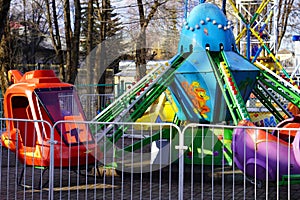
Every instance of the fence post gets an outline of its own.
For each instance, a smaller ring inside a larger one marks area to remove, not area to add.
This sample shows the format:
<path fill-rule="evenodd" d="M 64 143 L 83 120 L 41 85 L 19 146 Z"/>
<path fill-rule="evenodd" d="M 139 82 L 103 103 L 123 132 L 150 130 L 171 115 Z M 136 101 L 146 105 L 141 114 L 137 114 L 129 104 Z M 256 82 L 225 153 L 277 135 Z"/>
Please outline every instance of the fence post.
<path fill-rule="evenodd" d="M 179 159 L 179 169 L 178 176 L 179 174 L 178 187 L 178 200 L 183 200 L 184 182 L 184 151 L 187 150 L 188 147 L 186 146 L 184 146 L 184 132 L 179 132 L 179 145 L 174 148 L 179 150 L 179 155 L 178 153 Z"/>
<path fill-rule="evenodd" d="M 54 184 L 53 186 L 54 178 L 54 144 L 55 144 L 58 142 L 54 140 L 54 126 L 50 126 L 51 135 L 50 136 L 50 140 L 48 142 L 50 145 L 50 157 L 49 174 L 49 191 L 48 198 L 49 200 L 53 200 L 53 190 Z"/>

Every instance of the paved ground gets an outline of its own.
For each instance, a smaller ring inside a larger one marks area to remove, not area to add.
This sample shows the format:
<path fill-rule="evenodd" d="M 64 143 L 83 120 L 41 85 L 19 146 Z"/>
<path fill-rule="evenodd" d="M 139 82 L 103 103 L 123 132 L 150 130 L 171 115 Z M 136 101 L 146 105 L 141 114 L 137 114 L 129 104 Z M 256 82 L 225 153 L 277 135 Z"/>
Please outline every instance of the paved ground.
<path fill-rule="evenodd" d="M 74 171 L 56 169 L 55 172 L 54 182 L 53 199 L 150 199 L 178 199 L 178 166 L 174 166 L 156 172 L 140 174 L 134 174 L 118 172 L 119 176 L 107 177 L 77 175 Z M 204 174 L 196 168 L 192 170 L 187 165 L 184 177 L 184 182 L 183 199 L 255 199 L 288 199 L 288 195 L 289 190 L 291 199 L 300 199 L 300 185 L 292 185 L 290 189 L 286 186 L 277 187 L 273 182 L 260 188 L 256 187 L 243 179 L 243 174 L 238 171 L 233 174 L 232 169 L 228 167 L 223 171 L 214 167 L 214 175 L 212 175 L 210 167 L 206 169 Z M 0 200 L 11 199 L 48 199 L 49 189 L 46 187 L 41 190 L 26 189 L 18 184 L 17 177 L 21 175 L 22 165 L 15 161 L 15 154 L 9 153 L 6 149 L 2 149 L 1 155 Z M 26 168 L 26 183 L 31 185 L 31 177 L 33 177 L 35 186 L 39 186 L 39 175 L 41 171 L 36 169 L 32 172 L 32 168 Z M 48 178 L 48 173 L 46 172 L 43 178 L 44 184 Z M 193 171 L 193 175 L 191 175 L 190 171 Z"/>

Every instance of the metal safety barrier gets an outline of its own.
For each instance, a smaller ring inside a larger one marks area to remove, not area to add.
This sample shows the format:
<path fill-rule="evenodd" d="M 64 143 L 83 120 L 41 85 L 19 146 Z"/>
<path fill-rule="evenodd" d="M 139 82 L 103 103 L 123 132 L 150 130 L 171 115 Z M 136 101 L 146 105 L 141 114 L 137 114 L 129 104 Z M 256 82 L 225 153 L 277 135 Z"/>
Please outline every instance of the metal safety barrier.
<path fill-rule="evenodd" d="M 286 123 L 278 124 L 282 128 L 267 127 L 256 127 L 250 122 L 245 120 L 240 122 L 239 126 L 211 125 L 189 124 L 182 130 L 185 149 L 184 156 L 180 158 L 185 163 L 183 172 L 185 172 L 182 195 L 183 199 L 296 199 L 300 197 L 297 191 L 300 186 L 299 171 L 300 167 L 299 156 L 299 125 L 293 126 L 299 122 L 293 121 Z"/>
<path fill-rule="evenodd" d="M 247 120 L 242 121 L 239 126 L 191 124 L 181 127 L 167 123 L 107 123 L 71 120 L 67 121 L 60 121 L 52 125 L 44 121 L 0 118 L 1 129 L 0 190 L 0 199 L 172 199 L 299 199 L 300 177 L 300 152 L 299 148 L 300 136 L 297 118 L 278 125 L 281 128 L 263 128 L 257 127 Z"/>

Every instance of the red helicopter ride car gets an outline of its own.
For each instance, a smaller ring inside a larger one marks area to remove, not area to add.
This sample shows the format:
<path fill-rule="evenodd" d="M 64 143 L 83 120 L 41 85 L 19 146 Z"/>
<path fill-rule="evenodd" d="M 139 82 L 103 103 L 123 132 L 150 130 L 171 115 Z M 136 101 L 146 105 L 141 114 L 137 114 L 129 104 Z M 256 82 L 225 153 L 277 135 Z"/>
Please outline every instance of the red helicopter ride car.
<path fill-rule="evenodd" d="M 28 72 L 23 75 L 17 70 L 9 70 L 9 76 L 12 84 L 7 90 L 4 96 L 4 115 L 6 119 L 6 131 L 1 134 L 2 145 L 8 149 L 16 153 L 18 160 L 25 166 L 30 166 L 48 169 L 51 160 L 50 153 L 50 146 L 51 130 L 50 126 L 55 127 L 53 137 L 55 142 L 53 156 L 54 154 L 54 167 L 67 168 L 77 168 L 81 166 L 85 167 L 94 163 L 103 156 L 91 133 L 88 124 L 80 123 L 75 123 L 81 121 L 85 121 L 85 116 L 78 96 L 74 86 L 70 84 L 61 82 L 55 75 L 52 70 L 37 70 Z M 20 185 L 24 174 L 24 169 L 19 180 Z M 54 126 L 57 121 L 65 121 Z"/>

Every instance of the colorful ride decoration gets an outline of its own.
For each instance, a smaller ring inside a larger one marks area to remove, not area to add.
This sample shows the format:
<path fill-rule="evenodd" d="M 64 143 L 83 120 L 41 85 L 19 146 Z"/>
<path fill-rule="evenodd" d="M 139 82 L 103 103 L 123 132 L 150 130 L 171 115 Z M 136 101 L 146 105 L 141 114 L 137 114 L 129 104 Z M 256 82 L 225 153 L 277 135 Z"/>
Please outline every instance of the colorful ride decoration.
<path fill-rule="evenodd" d="M 255 125 L 251 122 L 247 120 L 240 121 L 238 125 L 243 127 L 235 128 L 232 141 L 232 150 L 234 154 L 234 161 L 238 168 L 242 170 L 247 176 L 255 178 L 258 180 L 262 180 L 277 181 L 281 183 L 287 180 L 287 176 L 290 176 L 290 180 L 293 180 L 293 177 L 297 177 L 297 174 L 300 174 L 300 152 L 299 148 L 300 140 L 300 134 L 298 130 L 300 127 L 300 115 L 284 120 L 284 121 L 278 124 L 277 128 L 283 128 L 272 132 L 271 134 L 261 129 L 255 129 Z M 296 130 L 286 130 L 289 128 L 293 128 Z"/>
<path fill-rule="evenodd" d="M 146 111 L 143 116 L 136 121 L 137 122 L 153 122 L 157 123 L 168 122 L 172 122 L 174 118 L 175 113 L 177 109 L 176 105 L 172 105 L 171 102 L 173 101 L 169 98 L 171 98 L 170 94 L 171 95 L 169 90 L 166 90 Z"/>
<path fill-rule="evenodd" d="M 32 120 L 43 120 L 48 122 L 52 126 L 57 122 L 61 120 L 65 120 L 69 122 L 63 122 L 55 126 L 53 139 L 57 142 L 54 144 L 54 167 L 71 167 L 83 165 L 84 166 L 96 162 L 102 155 L 90 132 L 88 125 L 77 123 L 75 121 L 85 121 L 85 117 L 78 97 L 75 89 L 73 85 L 61 82 L 55 75 L 52 70 L 39 70 L 27 72 L 23 76 L 18 70 L 12 70 L 8 72 L 13 84 L 7 90 L 4 97 L 4 114 L 5 118 L 21 119 L 19 120 L 7 120 L 6 123 L 7 130 L 1 134 L 2 145 L 12 151 L 16 153 L 19 160 L 26 165 L 37 167 L 49 167 L 50 163 L 50 146 L 49 141 L 51 137 L 51 133 L 50 126 L 42 122 Z"/>
<path fill-rule="evenodd" d="M 192 48 L 193 52 L 182 64 L 177 70 L 175 74 L 174 81 L 170 86 L 173 97 L 179 110 L 176 114 L 180 120 L 189 122 L 212 123 L 219 123 L 223 121 L 229 121 L 233 119 L 227 105 L 229 103 L 243 104 L 248 98 L 256 82 L 256 77 L 260 71 L 254 65 L 237 53 L 234 36 L 232 30 L 232 23 L 228 20 L 224 14 L 216 5 L 208 3 L 202 3 L 194 8 L 187 19 L 182 30 L 178 47 L 178 52 L 185 52 Z M 226 102 L 226 98 L 224 94 L 228 96 L 232 95 L 238 97 L 234 102 Z M 228 91 L 223 91 L 224 85 L 228 84 Z"/>
<path fill-rule="evenodd" d="M 194 8 L 187 19 L 182 31 L 178 48 L 178 52 L 184 52 L 192 48 L 193 52 L 182 64 L 177 70 L 175 74 L 173 83 L 169 87 L 172 93 L 172 98 L 178 108 L 177 116 L 179 120 L 185 122 L 220 124 L 229 123 L 237 124 L 239 120 L 250 118 L 246 108 L 245 103 L 249 97 L 256 83 L 256 78 L 259 73 L 259 69 L 237 53 L 234 37 L 232 31 L 232 23 L 228 20 L 224 14 L 216 5 L 208 3 L 202 3 Z M 208 128 L 203 129 L 199 128 L 192 131 L 187 130 L 185 134 L 185 140 L 189 146 L 185 154 L 185 163 L 194 164 L 221 165 L 232 165 L 231 139 L 232 135 L 232 130 L 215 130 L 213 131 Z"/>

